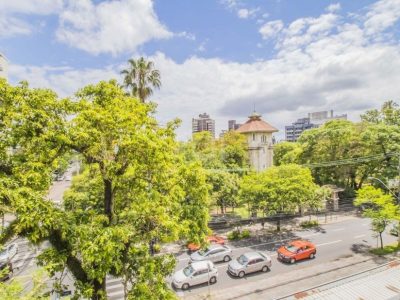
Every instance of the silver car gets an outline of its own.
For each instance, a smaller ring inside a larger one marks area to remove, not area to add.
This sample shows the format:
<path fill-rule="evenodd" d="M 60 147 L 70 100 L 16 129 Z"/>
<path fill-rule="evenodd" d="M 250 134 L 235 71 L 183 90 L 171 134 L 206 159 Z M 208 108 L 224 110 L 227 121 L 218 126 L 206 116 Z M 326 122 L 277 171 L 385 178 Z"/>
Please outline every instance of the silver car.
<path fill-rule="evenodd" d="M 216 283 L 218 275 L 218 270 L 211 261 L 200 261 L 198 262 L 194 262 L 183 269 L 179 270 L 173 275 L 173 279 L 172 284 L 177 288 L 184 290 L 188 289 L 191 286 L 200 284 L 208 282 L 212 284 Z"/>
<path fill-rule="evenodd" d="M 267 255 L 263 253 L 259 252 L 246 252 L 236 259 L 231 261 L 228 266 L 228 272 L 233 275 L 242 278 L 246 274 L 259 271 L 267 272 L 272 265 L 271 258 Z"/>
<path fill-rule="evenodd" d="M 228 247 L 224 245 L 219 245 L 215 244 L 217 245 L 211 245 L 205 249 L 204 250 L 202 249 L 197 251 L 190 255 L 190 258 L 191 262 L 209 260 L 213 262 L 225 261 L 226 262 L 230 261 L 232 258 L 232 250 Z"/>

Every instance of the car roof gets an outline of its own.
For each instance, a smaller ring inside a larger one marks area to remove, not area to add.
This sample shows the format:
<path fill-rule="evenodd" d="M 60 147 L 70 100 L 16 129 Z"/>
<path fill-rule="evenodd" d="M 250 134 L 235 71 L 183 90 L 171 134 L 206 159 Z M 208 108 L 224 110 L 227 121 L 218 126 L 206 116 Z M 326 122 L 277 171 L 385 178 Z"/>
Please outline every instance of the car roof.
<path fill-rule="evenodd" d="M 247 252 L 242 255 L 246 256 L 249 260 L 260 258 L 265 258 L 258 252 L 252 251 L 254 252 Z"/>
<path fill-rule="evenodd" d="M 289 244 L 300 247 L 303 246 L 307 245 L 308 246 L 313 246 L 314 248 L 314 245 L 308 241 L 304 240 L 297 240 L 293 241 Z"/>
<path fill-rule="evenodd" d="M 191 265 L 194 270 L 207 269 L 209 265 L 211 269 L 214 266 L 212 262 L 207 260 L 203 261 L 192 262 Z"/>
<path fill-rule="evenodd" d="M 225 249 L 227 248 L 223 246 L 218 244 L 213 244 L 208 246 L 208 250 L 220 249 L 221 248 Z"/>

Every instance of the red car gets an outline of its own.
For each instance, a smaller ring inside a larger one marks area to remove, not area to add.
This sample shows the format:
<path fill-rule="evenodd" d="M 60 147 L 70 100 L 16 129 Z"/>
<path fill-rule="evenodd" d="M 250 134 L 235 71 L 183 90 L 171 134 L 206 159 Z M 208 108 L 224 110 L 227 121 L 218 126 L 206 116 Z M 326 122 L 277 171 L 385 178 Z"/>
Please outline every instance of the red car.
<path fill-rule="evenodd" d="M 206 242 L 210 244 L 217 244 L 224 245 L 225 243 L 225 241 L 223 237 L 212 235 L 214 236 L 210 236 L 206 237 Z M 200 249 L 200 245 L 193 243 L 189 243 L 187 246 L 190 252 L 196 251 Z"/>
<path fill-rule="evenodd" d="M 296 240 L 291 242 L 284 246 L 281 246 L 277 251 L 278 259 L 285 262 L 294 263 L 297 261 L 305 259 L 310 259 L 314 258 L 316 253 L 316 249 L 315 245 L 307 241 L 303 240 Z"/>

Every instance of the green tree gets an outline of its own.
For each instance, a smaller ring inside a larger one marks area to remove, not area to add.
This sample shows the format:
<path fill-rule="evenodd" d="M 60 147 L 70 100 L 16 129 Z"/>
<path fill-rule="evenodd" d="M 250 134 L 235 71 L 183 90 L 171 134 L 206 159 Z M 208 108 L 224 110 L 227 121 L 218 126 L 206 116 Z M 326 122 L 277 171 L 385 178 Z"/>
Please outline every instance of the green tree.
<path fill-rule="evenodd" d="M 254 173 L 244 176 L 241 186 L 240 193 L 241 197 L 244 201 L 248 201 L 248 205 L 253 209 L 261 209 L 265 214 L 270 216 L 288 213 L 293 213 L 298 210 L 316 207 L 315 198 L 318 186 L 314 183 L 309 169 L 293 164 L 289 164 L 270 168 L 260 173 Z M 277 226 L 277 230 L 280 231 L 280 218 L 278 217 Z"/>
<path fill-rule="evenodd" d="M 274 165 L 278 166 L 284 164 L 296 163 L 300 163 L 300 157 L 302 153 L 302 147 L 299 143 L 293 142 L 279 142 L 281 143 L 277 143 L 274 147 Z"/>
<path fill-rule="evenodd" d="M 213 204 L 219 206 L 222 214 L 226 214 L 226 208 L 228 207 L 235 208 L 238 203 L 239 177 L 236 173 L 230 173 L 226 171 L 220 170 L 217 170 L 208 172 L 207 181 L 211 186 L 212 188 L 210 191 Z"/>
<path fill-rule="evenodd" d="M 335 120 L 326 123 L 319 128 L 308 130 L 303 133 L 298 141 L 302 148 L 300 159 L 302 164 L 316 164 L 312 171 L 317 183 L 320 184 L 335 184 L 346 188 L 350 191 L 360 189 L 369 176 L 380 176 L 384 173 L 387 177 L 394 172 L 398 161 L 388 154 L 393 152 L 400 151 L 400 127 L 392 125 L 369 123 L 365 122 L 359 123 L 354 123 L 344 120 Z M 338 161 L 347 160 L 345 164 L 323 165 L 317 166 L 323 162 Z M 364 160 L 358 160 L 365 157 L 371 157 L 370 159 Z"/>
<path fill-rule="evenodd" d="M 131 89 L 131 95 L 139 98 L 141 102 L 145 102 L 148 97 L 152 95 L 153 91 L 152 87 L 153 88 L 160 88 L 161 84 L 160 76 L 160 72 L 154 68 L 154 63 L 150 61 L 146 61 L 142 56 L 138 59 L 128 59 L 128 68 L 121 71 L 121 74 L 124 75 L 124 86 L 129 89 Z"/>
<path fill-rule="evenodd" d="M 382 123 L 388 125 L 393 125 L 400 126 L 400 110 L 399 105 L 395 102 L 391 100 L 389 101 L 384 102 L 380 110 L 375 109 L 371 110 L 368 111 L 361 115 L 361 119 L 369 123 L 381 124 Z"/>
<path fill-rule="evenodd" d="M 372 186 L 366 186 L 357 191 L 357 197 L 354 205 L 366 207 L 363 210 L 363 216 L 370 218 L 372 221 L 372 225 L 371 229 L 379 235 L 381 248 L 383 249 L 383 239 L 382 234 L 390 223 L 394 220 L 398 218 L 398 213 L 399 211 L 396 205 L 392 196 L 384 193 L 381 189 L 378 189 Z"/>
<path fill-rule="evenodd" d="M 99 299 L 105 298 L 105 278 L 107 274 L 121 276 L 130 282 L 132 287 L 127 296 L 142 299 L 167 299 L 175 296 L 165 283 L 165 276 L 173 271 L 174 261 L 170 255 L 150 256 L 153 241 L 170 242 L 184 237 L 201 242 L 208 231 L 207 224 L 208 189 L 203 169 L 197 164 L 188 165 L 177 152 L 174 130 L 177 124 L 173 122 L 162 128 L 158 126 L 154 118 L 154 106 L 142 103 L 124 93 L 114 81 L 91 85 L 78 92 L 76 101 L 59 101 L 53 92 L 46 90 L 32 90 L 25 84 L 15 88 L 0 80 L 1 103 L 0 108 L 1 125 L 0 154 L 2 158 L 0 172 L 0 195 L 3 201 L 15 214 L 17 218 L 2 235 L 2 241 L 15 234 L 26 237 L 35 244 L 47 239 L 52 245 L 39 256 L 39 264 L 43 265 L 51 276 L 67 269 L 74 275 L 76 287 L 76 297 Z M 47 199 L 47 192 L 51 182 L 51 174 L 59 165 L 57 159 L 62 153 L 74 150 L 84 158 L 84 172 L 73 181 L 71 189 L 65 196 L 63 207 L 59 207 Z M 72 120 L 66 121 L 69 114 L 75 115 Z"/>

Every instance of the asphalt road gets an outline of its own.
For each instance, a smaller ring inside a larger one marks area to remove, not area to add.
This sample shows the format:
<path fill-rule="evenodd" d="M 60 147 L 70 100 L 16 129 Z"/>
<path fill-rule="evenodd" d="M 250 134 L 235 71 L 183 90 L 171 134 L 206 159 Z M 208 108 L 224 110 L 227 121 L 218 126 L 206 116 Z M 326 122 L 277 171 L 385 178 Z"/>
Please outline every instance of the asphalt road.
<path fill-rule="evenodd" d="M 241 279 L 234 277 L 227 273 L 227 267 L 228 263 L 215 263 L 219 271 L 218 282 L 210 287 L 206 284 L 192 287 L 188 291 L 183 291 L 176 289 L 178 296 L 191 295 L 207 292 L 208 288 L 215 290 L 232 286 L 244 285 L 249 282 L 257 281 L 266 277 L 293 271 L 299 272 L 299 277 L 302 269 L 312 265 L 321 264 L 343 257 L 349 256 L 355 253 L 360 253 L 368 247 L 378 247 L 377 238 L 373 237 L 373 233 L 370 229 L 370 220 L 361 218 L 355 218 L 353 219 L 331 224 L 323 225 L 319 229 L 299 231 L 282 235 L 273 240 L 250 245 L 243 245 L 243 242 L 230 243 L 226 244 L 231 247 L 233 251 L 233 256 L 237 257 L 246 252 L 251 251 L 263 251 L 272 257 L 272 266 L 270 271 L 266 273 L 259 272 L 248 275 Z M 292 265 L 283 263 L 277 260 L 276 255 L 276 249 L 287 241 L 300 238 L 309 240 L 317 246 L 317 254 L 315 259 L 309 260 L 303 260 Z M 177 257 L 178 261 L 176 270 L 182 269 L 188 264 L 189 258 L 188 253 L 183 253 Z M 396 242 L 397 238 L 385 233 L 383 238 L 385 244 Z"/>

